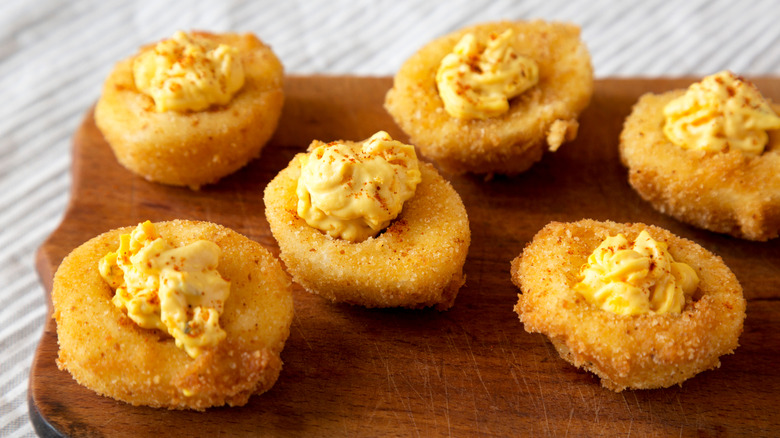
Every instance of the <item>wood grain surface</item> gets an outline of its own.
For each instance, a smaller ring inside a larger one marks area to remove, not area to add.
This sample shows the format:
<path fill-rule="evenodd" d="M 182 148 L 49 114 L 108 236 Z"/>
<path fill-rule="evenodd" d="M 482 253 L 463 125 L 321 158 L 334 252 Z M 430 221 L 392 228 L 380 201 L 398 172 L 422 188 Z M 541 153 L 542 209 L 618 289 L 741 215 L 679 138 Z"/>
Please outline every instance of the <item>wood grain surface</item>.
<path fill-rule="evenodd" d="M 616 436 L 717 436 L 721 435 L 776 436 L 780 433 L 780 300 L 780 246 L 778 240 L 762 243 L 748 242 L 692 228 L 655 212 L 631 190 L 616 149 L 623 120 L 640 94 L 687 86 L 687 79 L 609 79 L 597 81 L 594 98 L 582 116 L 579 137 L 519 176 L 485 181 L 482 177 L 445 175 L 461 195 L 469 215 L 473 239 L 465 268 L 467 282 L 450 311 L 372 310 L 328 303 L 295 286 L 295 317 L 282 358 L 285 366 L 274 388 L 240 408 L 214 408 L 203 413 L 135 407 L 96 395 L 56 368 L 57 341 L 55 322 L 48 320 L 32 366 L 28 399 L 31 416 L 39 434 L 75 436 L 141 436 L 174 432 L 182 436 Z M 540 228 L 552 220 L 571 221 L 585 218 L 656 224 L 695 241 L 723 258 L 741 281 L 748 301 L 745 329 L 735 354 L 722 358 L 722 368 L 705 372 L 674 388 L 615 393 L 602 388 L 595 377 L 564 362 L 544 336 L 526 333 L 513 310 L 518 291 L 509 280 L 509 263 Z M 401 140 L 407 140 L 381 106 L 391 78 L 339 77 L 291 77 L 286 80 L 287 101 L 278 131 L 259 159 L 219 183 L 196 191 L 148 183 L 119 166 L 88 113 L 74 137 L 72 195 L 63 222 L 38 251 L 37 268 L 48 291 L 58 263 L 70 250 L 103 231 L 147 220 L 198 219 L 224 224 L 279 253 L 265 219 L 262 195 L 266 183 L 312 140 L 364 139 L 382 128 Z M 768 78 L 755 80 L 764 93 L 780 102 L 780 81 Z"/>

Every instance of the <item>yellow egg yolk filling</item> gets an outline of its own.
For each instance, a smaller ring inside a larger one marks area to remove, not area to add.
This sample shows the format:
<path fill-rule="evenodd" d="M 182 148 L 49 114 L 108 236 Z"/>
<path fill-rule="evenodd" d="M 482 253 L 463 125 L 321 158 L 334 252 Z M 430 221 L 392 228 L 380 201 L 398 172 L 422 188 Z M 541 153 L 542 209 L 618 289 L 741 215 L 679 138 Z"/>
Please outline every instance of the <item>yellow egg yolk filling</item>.
<path fill-rule="evenodd" d="M 380 131 L 362 143 L 347 144 L 340 142 L 325 143 L 313 141 L 308 154 L 300 155 L 301 172 L 296 191 L 298 197 L 297 212 L 309 225 L 326 233 L 332 237 L 357 242 L 375 236 L 400 214 L 404 203 L 414 195 L 417 185 L 422 180 L 414 147 L 394 140 L 385 131 Z"/>
<path fill-rule="evenodd" d="M 446 111 L 453 117 L 465 119 L 486 119 L 506 113 L 509 108 L 509 100 L 537 84 L 539 79 L 539 69 L 535 61 L 528 57 L 517 54 L 510 45 L 513 30 L 509 29 L 498 35 L 492 33 L 486 43 L 481 42 L 471 33 L 464 35 L 451 52 L 442 59 L 436 75 L 438 90 Z"/>
<path fill-rule="evenodd" d="M 754 85 L 728 71 L 724 71 L 705 77 L 702 81 L 692 84 L 682 96 L 668 103 L 663 110 L 665 118 L 663 132 L 671 142 L 683 148 L 710 151 L 725 151 L 736 149 L 751 155 L 758 155 L 763 152 L 768 141 L 767 130 L 780 130 L 780 119 Z"/>
<path fill-rule="evenodd" d="M 245 81 L 245 72 L 237 48 L 224 44 L 220 44 L 197 34 L 190 34 L 179 31 L 174 34 L 172 38 L 162 41 L 154 47 L 143 52 L 136 57 L 133 63 L 133 73 L 136 89 L 154 99 L 156 112 L 173 111 L 202 111 L 213 105 L 224 105 L 230 102 L 235 93 L 242 88 Z"/>
<path fill-rule="evenodd" d="M 173 247 L 159 235 L 151 222 L 147 221 L 137 226 L 130 234 L 121 234 L 119 247 L 116 252 L 109 252 L 99 263 L 100 274 L 116 292 L 112 300 L 115 306 L 126 311 L 127 316 L 140 327 L 147 329 L 158 329 L 172 336 L 177 347 L 184 349 L 189 356 L 195 358 L 207 348 L 214 347 L 227 335 L 218 323 L 230 291 L 230 284 L 216 270 L 221 250 L 215 243 L 203 239 L 181 247 Z"/>
<path fill-rule="evenodd" d="M 686 296 L 692 296 L 698 286 L 699 278 L 695 271 L 687 264 L 675 261 L 668 251 L 665 243 L 656 241 L 646 231 L 642 231 L 633 243 L 628 241 L 624 235 L 620 234 L 606 238 L 590 256 L 581 269 L 580 274 L 581 280 L 572 287 L 590 303 L 604 310 L 621 315 L 681 313 L 686 301 Z"/>

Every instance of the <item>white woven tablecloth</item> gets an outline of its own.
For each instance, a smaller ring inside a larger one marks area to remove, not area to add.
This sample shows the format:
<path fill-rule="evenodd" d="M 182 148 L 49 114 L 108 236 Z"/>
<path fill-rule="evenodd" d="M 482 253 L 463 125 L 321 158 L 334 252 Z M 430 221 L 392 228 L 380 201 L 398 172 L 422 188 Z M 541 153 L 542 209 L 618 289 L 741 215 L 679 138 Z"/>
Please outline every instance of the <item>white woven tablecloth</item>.
<path fill-rule="evenodd" d="M 780 75 L 780 2 L 772 0 L 744 2 L 729 0 L 668 1 L 545 0 L 515 1 L 293 0 L 249 1 L 131 1 L 5 0 L 0 3 L 0 181 L 0 437 L 30 436 L 34 434 L 27 412 L 26 394 L 32 357 L 47 314 L 44 292 L 34 268 L 34 252 L 60 221 L 69 196 L 71 148 L 70 139 L 86 111 L 97 99 L 103 81 L 115 62 L 134 53 L 139 46 L 171 35 L 177 29 L 252 31 L 270 45 L 284 63 L 287 74 L 343 74 L 391 76 L 408 56 L 431 39 L 470 24 L 501 19 L 543 19 L 575 22 L 582 27 L 582 37 L 590 49 L 596 77 L 705 75 L 727 68 L 744 75 Z"/>

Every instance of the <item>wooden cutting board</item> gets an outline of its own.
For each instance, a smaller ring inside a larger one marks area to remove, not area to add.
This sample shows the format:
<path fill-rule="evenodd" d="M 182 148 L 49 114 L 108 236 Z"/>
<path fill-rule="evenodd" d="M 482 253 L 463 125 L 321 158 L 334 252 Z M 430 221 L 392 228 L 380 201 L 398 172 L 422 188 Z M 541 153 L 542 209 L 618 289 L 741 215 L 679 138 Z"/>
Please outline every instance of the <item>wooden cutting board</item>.
<path fill-rule="evenodd" d="M 59 436 L 140 436 L 174 432 L 182 436 L 250 435 L 291 436 L 462 436 L 738 435 L 761 436 L 780 434 L 780 242 L 753 243 L 694 229 L 655 212 L 630 189 L 616 149 L 623 120 L 641 93 L 685 87 L 691 80 L 610 79 L 597 81 L 592 103 L 582 115 L 579 137 L 519 176 L 492 178 L 445 175 L 461 195 L 471 220 L 472 242 L 465 268 L 467 282 L 450 311 L 373 310 L 330 304 L 295 287 L 295 316 L 282 358 L 285 366 L 274 388 L 240 408 L 214 408 L 203 413 L 134 407 L 92 393 L 56 367 L 57 341 L 55 322 L 49 317 L 32 366 L 28 398 L 32 421 L 40 434 Z M 585 218 L 656 224 L 695 241 L 722 257 L 741 281 L 748 301 L 745 329 L 735 354 L 722 358 L 722 368 L 700 374 L 679 387 L 615 393 L 602 388 L 595 377 L 564 362 L 544 336 L 526 333 L 513 310 L 518 291 L 509 278 L 510 262 L 539 229 L 552 220 L 573 221 Z M 381 106 L 391 78 L 339 77 L 291 77 L 286 80 L 287 101 L 278 131 L 259 159 L 217 184 L 197 191 L 148 183 L 119 166 L 88 113 L 74 137 L 72 196 L 62 223 L 38 251 L 37 268 L 48 291 L 58 263 L 70 250 L 103 231 L 147 220 L 200 219 L 227 225 L 279 254 L 263 213 L 262 191 L 272 177 L 313 140 L 364 139 L 382 128 L 398 139 L 407 140 Z M 780 80 L 768 78 L 755 80 L 764 93 L 780 102 Z"/>

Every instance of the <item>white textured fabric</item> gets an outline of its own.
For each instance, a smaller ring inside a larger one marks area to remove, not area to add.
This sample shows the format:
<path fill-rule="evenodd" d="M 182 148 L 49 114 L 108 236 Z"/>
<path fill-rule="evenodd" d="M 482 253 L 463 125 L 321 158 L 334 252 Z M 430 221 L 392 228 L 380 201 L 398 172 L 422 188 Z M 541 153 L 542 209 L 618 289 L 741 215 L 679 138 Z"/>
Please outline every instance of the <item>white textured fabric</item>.
<path fill-rule="evenodd" d="M 451 0 L 447 1 L 364 0 L 178 1 L 144 0 L 128 1 L 4 0 L 0 7 L 0 237 L 0 437 L 30 436 L 34 433 L 27 415 L 26 392 L 31 360 L 45 321 L 46 301 L 33 264 L 34 252 L 60 221 L 69 196 L 70 140 L 84 113 L 97 98 L 103 81 L 115 62 L 133 53 L 140 45 L 169 36 L 177 29 L 252 31 L 274 48 L 290 74 L 315 74 L 393 75 L 402 62 L 428 40 L 470 24 L 501 19 L 540 19 L 571 21 L 582 26 L 582 36 L 590 50 L 597 77 L 705 75 L 727 68 L 744 75 L 780 75 L 780 3 L 772 0 L 741 2 L 726 0 L 670 1 L 665 0 L 589 1 L 556 0 L 498 1 Z"/>

